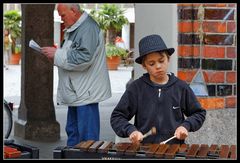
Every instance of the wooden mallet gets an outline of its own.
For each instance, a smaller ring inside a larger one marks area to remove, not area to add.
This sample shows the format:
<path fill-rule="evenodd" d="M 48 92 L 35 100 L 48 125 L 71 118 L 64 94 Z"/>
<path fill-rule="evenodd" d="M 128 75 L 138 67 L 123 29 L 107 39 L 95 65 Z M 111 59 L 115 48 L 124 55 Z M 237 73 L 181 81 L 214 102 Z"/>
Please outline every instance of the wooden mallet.
<path fill-rule="evenodd" d="M 156 135 L 156 127 L 152 127 L 151 130 L 150 130 L 145 134 L 143 135 L 143 139 L 147 137 L 148 136 L 152 135 Z"/>
<path fill-rule="evenodd" d="M 176 138 L 175 134 L 174 136 L 164 141 L 160 142 L 160 144 L 165 144 L 171 140 L 175 138 Z"/>

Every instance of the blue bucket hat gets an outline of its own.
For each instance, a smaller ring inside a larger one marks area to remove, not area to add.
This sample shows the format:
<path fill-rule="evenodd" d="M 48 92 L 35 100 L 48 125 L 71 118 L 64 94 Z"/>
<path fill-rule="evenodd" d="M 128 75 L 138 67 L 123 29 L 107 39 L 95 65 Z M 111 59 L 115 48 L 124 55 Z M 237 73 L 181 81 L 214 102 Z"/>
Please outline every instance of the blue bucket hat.
<path fill-rule="evenodd" d="M 161 36 L 154 34 L 153 35 L 149 35 L 141 39 L 139 43 L 139 55 L 141 55 L 137 58 L 135 60 L 136 63 L 142 64 L 142 61 L 145 56 L 150 53 L 155 52 L 167 51 L 170 56 L 174 53 L 175 49 L 173 48 L 167 48 L 166 44 L 164 42 L 161 37 Z"/>

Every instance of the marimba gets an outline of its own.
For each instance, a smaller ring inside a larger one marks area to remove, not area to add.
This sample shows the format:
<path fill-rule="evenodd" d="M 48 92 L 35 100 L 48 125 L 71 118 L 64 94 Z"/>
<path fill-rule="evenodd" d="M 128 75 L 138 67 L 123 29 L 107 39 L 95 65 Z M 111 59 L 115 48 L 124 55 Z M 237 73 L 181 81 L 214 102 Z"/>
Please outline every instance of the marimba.
<path fill-rule="evenodd" d="M 210 145 L 204 144 L 170 144 L 143 144 L 121 143 L 116 144 L 112 142 L 104 141 L 97 141 L 90 140 L 86 141 L 82 141 L 74 147 L 57 147 L 53 152 L 53 158 L 72 158 L 95 159 L 236 159 L 236 145 L 220 145 L 214 144 Z"/>

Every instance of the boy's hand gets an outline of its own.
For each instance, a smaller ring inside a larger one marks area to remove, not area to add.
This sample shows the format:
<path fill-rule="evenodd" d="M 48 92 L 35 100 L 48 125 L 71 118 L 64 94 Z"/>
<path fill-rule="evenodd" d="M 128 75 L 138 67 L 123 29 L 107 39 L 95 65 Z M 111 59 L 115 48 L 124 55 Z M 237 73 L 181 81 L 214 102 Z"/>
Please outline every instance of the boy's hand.
<path fill-rule="evenodd" d="M 186 128 L 182 126 L 179 126 L 176 130 L 174 135 L 175 135 L 177 139 L 183 140 L 187 138 L 188 134 L 188 132 Z"/>
<path fill-rule="evenodd" d="M 138 131 L 135 131 L 131 133 L 129 137 L 130 141 L 135 144 L 136 144 L 142 141 L 143 139 L 143 134 L 142 133 Z"/>

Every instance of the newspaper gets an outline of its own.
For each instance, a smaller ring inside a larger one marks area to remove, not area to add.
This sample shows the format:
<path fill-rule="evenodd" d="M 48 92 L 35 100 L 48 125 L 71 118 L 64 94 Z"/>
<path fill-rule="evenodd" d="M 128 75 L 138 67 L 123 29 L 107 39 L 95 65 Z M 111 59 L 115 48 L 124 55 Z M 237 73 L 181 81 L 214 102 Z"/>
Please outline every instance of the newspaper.
<path fill-rule="evenodd" d="M 31 39 L 29 42 L 29 47 L 30 47 L 35 50 L 41 53 L 41 48 L 35 41 Z"/>

